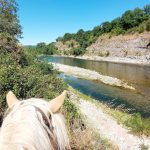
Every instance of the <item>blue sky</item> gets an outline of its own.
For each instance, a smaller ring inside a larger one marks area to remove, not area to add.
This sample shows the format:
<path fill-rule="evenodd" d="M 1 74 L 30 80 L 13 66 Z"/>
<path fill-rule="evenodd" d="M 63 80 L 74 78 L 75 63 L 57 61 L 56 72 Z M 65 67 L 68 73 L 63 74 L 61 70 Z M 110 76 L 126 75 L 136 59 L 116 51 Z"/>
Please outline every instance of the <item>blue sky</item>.
<path fill-rule="evenodd" d="M 150 3 L 150 0 L 17 0 L 19 6 L 19 10 L 18 14 L 23 30 L 23 39 L 20 40 L 22 44 L 27 45 L 34 45 L 40 42 L 44 42 L 49 43 L 55 40 L 58 36 L 63 36 L 66 32 L 73 33 L 77 32 L 80 29 L 89 30 L 105 21 L 110 21 L 115 18 L 120 16 L 125 11 L 129 9 L 134 9 L 136 6 L 141 8 L 146 5 Z"/>

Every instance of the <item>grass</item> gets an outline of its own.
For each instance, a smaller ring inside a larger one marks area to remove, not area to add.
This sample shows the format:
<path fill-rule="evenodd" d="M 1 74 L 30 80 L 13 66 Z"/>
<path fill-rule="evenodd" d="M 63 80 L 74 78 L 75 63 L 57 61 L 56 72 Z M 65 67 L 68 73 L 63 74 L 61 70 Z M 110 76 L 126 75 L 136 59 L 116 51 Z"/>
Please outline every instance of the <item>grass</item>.
<path fill-rule="evenodd" d="M 95 104 L 96 104 L 97 108 L 98 107 L 108 114 L 114 118 L 115 118 L 119 125 L 120 124 L 121 124 L 128 128 L 131 132 L 132 133 L 139 136 L 143 135 L 150 136 L 150 118 L 142 118 L 140 114 L 138 113 L 132 115 L 122 111 L 108 107 L 108 106 L 100 102 L 95 100 L 88 96 L 76 90 L 71 87 L 69 87 L 69 90 L 74 93 L 79 97 L 85 100 L 90 101 Z"/>
<path fill-rule="evenodd" d="M 71 148 L 71 149 L 76 150 L 85 150 L 83 149 L 89 150 L 93 150 L 93 149 L 97 150 L 101 149 L 102 150 L 117 150 L 119 149 L 115 146 L 108 140 L 101 136 L 94 130 L 89 127 L 88 126 L 86 120 L 82 115 L 80 111 L 72 101 L 68 98 L 65 101 L 64 106 L 61 111 L 64 115 L 65 116 L 67 125 L 70 138 Z"/>
<path fill-rule="evenodd" d="M 143 143 L 140 147 L 141 150 L 148 150 L 148 146 L 145 146 Z"/>

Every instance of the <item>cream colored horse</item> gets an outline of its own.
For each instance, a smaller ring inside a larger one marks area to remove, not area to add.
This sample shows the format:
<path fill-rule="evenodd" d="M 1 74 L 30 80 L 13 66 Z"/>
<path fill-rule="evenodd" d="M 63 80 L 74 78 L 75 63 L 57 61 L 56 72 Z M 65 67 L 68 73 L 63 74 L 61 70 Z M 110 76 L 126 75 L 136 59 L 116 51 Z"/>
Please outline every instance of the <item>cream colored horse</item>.
<path fill-rule="evenodd" d="M 62 105 L 64 101 L 66 93 L 66 91 L 64 91 L 61 95 L 54 99 L 49 102 L 45 101 L 41 99 L 33 98 L 27 100 L 19 101 L 14 94 L 10 91 L 7 95 L 6 97 L 9 108 L 4 119 L 1 129 L 0 134 L 0 150 L 63 150 L 70 149 L 69 145 L 69 141 L 66 128 L 65 125 L 64 120 L 61 114 L 56 113 Z"/>

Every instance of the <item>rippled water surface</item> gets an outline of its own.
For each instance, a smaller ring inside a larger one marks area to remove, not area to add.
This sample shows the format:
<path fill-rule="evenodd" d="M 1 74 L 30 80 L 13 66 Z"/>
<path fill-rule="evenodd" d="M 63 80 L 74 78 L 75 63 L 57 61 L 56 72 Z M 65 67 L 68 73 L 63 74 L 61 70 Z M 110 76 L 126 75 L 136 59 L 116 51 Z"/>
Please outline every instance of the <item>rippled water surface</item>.
<path fill-rule="evenodd" d="M 59 57 L 45 57 L 43 58 L 50 62 L 55 62 L 63 64 L 72 66 L 76 66 L 87 69 L 94 70 L 104 75 L 105 75 L 118 78 L 127 82 L 136 88 L 136 91 L 133 91 L 107 85 L 104 84 L 99 82 L 99 83 L 92 81 L 85 80 L 81 79 L 78 79 L 74 77 L 62 75 L 61 76 L 63 79 L 75 88 L 79 90 L 88 95 L 90 95 L 95 98 L 102 101 L 112 103 L 112 105 L 115 105 L 122 104 L 121 107 L 123 107 L 130 106 L 136 110 L 140 111 L 146 116 L 150 116 L 150 66 L 137 65 L 129 64 L 116 63 L 99 61 L 85 60 L 75 58 Z"/>

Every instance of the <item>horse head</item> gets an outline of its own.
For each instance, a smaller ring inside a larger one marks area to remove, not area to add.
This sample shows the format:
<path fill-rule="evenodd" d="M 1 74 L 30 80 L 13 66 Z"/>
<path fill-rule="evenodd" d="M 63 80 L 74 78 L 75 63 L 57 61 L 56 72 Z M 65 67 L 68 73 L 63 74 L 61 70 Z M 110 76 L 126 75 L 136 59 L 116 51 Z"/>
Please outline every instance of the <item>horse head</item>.
<path fill-rule="evenodd" d="M 0 149 L 5 150 L 40 150 L 56 150 L 58 149 L 63 150 L 70 149 L 69 144 L 69 140 L 63 116 L 59 113 L 58 112 L 58 111 L 61 107 L 63 105 L 66 94 L 66 90 L 60 95 L 54 99 L 50 101 L 49 102 L 42 99 L 34 98 L 32 98 L 25 100 L 20 101 L 14 94 L 14 93 L 10 91 L 6 96 L 6 100 L 9 108 L 8 109 L 5 116 L 1 129 L 0 134 Z"/>

